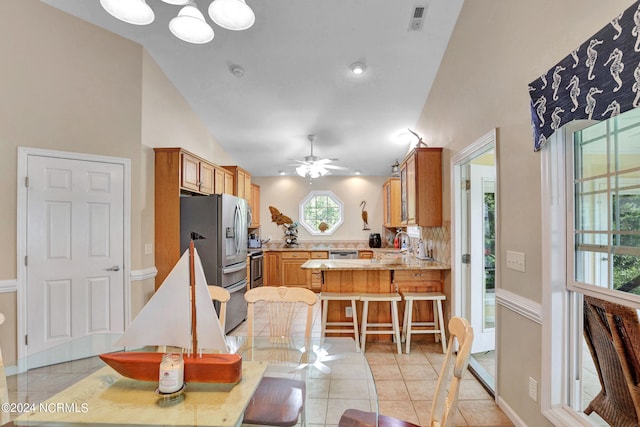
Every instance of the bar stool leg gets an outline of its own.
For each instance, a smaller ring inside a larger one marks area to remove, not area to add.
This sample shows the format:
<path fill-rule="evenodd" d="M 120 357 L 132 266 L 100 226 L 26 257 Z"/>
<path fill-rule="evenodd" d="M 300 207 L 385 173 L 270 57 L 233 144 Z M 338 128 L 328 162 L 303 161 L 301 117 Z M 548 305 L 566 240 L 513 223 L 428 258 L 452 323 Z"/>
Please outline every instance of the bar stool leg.
<path fill-rule="evenodd" d="M 352 314 L 353 318 L 354 337 L 356 345 L 357 352 L 360 352 L 360 344 L 359 335 L 358 324 L 356 306 L 356 301 L 353 299 L 351 299 Z"/>
<path fill-rule="evenodd" d="M 399 327 L 399 321 L 397 303 L 396 301 L 391 301 L 392 316 L 393 330 L 396 342 L 398 354 L 402 354 Z"/>
<path fill-rule="evenodd" d="M 362 325 L 361 347 L 361 352 L 365 352 L 366 340 L 367 321 L 368 311 L 368 300 L 363 300 Z"/>
<path fill-rule="evenodd" d="M 438 310 L 438 316 L 440 335 L 440 339 L 442 346 L 443 353 L 447 354 L 446 353 L 446 347 L 447 345 L 445 335 L 444 321 L 443 317 L 442 300 L 437 300 L 438 307 L 437 312 Z M 435 315 L 434 317 L 434 322 L 435 320 Z"/>
<path fill-rule="evenodd" d="M 406 352 L 408 355 L 410 352 L 411 331 L 412 321 L 412 314 L 413 300 L 411 299 L 406 300 L 404 317 L 403 328 L 405 334 Z"/>
<path fill-rule="evenodd" d="M 328 312 L 328 300 L 322 300 L 321 308 L 322 312 L 321 334 L 321 339 L 320 346 L 322 347 L 324 340 L 326 332 L 326 328 Z"/>

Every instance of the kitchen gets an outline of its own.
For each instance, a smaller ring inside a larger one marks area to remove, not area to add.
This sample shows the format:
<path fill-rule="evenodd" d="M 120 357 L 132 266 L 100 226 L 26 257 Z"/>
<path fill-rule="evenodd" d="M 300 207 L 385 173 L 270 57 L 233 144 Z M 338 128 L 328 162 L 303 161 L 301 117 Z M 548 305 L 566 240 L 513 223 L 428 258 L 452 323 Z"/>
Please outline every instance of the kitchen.
<path fill-rule="evenodd" d="M 130 315 L 135 314 L 154 290 L 156 257 L 153 245 L 147 250 L 146 243 L 154 243 L 154 146 L 182 147 L 221 166 L 239 164 L 214 139 L 150 54 L 135 44 L 33 1 L 1 3 L 0 14 L 3 18 L 1 50 L 5 59 L 2 82 L 0 142 L 3 152 L 0 165 L 5 173 L 2 196 L 6 208 L 0 212 L 2 242 L 0 311 L 7 315 L 0 342 L 6 364 L 17 363 L 18 343 L 24 342 L 18 326 L 18 285 L 22 276 L 16 229 L 19 218 L 17 147 L 23 146 L 129 159 L 131 175 L 130 240 Z M 498 170 L 503 179 L 500 184 L 500 247 L 528 254 L 526 272 L 522 273 L 498 267 L 507 300 L 519 302 L 538 313 L 542 312 L 543 290 L 542 281 L 539 154 L 531 152 L 531 132 L 527 84 L 630 5 L 630 1 L 534 2 L 530 4 L 509 4 L 499 1 L 465 2 L 440 72 L 419 119 L 417 129 L 434 136 L 431 145 L 444 147 L 444 221 L 451 220 L 450 203 L 449 159 L 491 129 L 499 127 Z M 526 425 L 550 425 L 540 401 L 529 398 L 526 385 L 528 377 L 543 381 L 542 316 L 526 316 L 500 305 L 497 315 L 501 325 L 497 338 L 502 351 L 498 368 L 498 400 Z M 325 176 L 326 187 L 348 202 L 345 223 L 331 239 L 354 240 L 367 244 L 368 232 L 362 232 L 359 202 L 366 200 L 372 228 L 381 223 L 383 177 L 343 177 Z M 252 181 L 261 186 L 260 237 L 277 239 L 283 231 L 270 222 L 269 204 L 286 214 L 297 218 L 297 204 L 309 191 L 308 181 L 289 177 L 254 177 Z M 48 23 L 24 35 L 24 24 L 14 16 L 32 17 L 39 23 Z M 437 254 L 449 254 L 446 245 Z M 301 229 L 300 241 L 307 238 Z M 395 159 L 385 159 L 390 167 Z M 353 192 L 341 192 L 345 186 Z"/>

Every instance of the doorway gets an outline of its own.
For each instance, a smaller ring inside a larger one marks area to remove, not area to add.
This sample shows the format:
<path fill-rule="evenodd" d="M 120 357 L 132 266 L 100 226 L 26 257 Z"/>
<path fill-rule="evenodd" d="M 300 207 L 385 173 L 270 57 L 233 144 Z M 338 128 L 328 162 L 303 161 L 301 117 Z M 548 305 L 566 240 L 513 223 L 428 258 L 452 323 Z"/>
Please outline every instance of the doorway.
<path fill-rule="evenodd" d="M 20 148 L 18 173 L 19 187 L 18 210 L 18 257 L 25 260 L 18 273 L 17 301 L 18 307 L 18 370 L 22 371 L 32 368 L 86 357 L 114 350 L 113 343 L 123 332 L 128 319 L 129 271 L 129 226 L 130 208 L 129 199 L 130 165 L 128 160 L 24 148 Z"/>
<path fill-rule="evenodd" d="M 453 280 L 456 314 L 469 320 L 474 329 L 474 341 L 469 365 L 474 374 L 490 392 L 495 393 L 496 357 L 495 339 L 496 321 L 496 304 L 495 297 L 496 277 L 495 273 L 496 245 L 496 208 L 497 196 L 495 151 L 496 135 L 495 129 L 480 138 L 452 159 L 452 174 L 454 190 L 452 212 L 454 212 L 454 241 Z"/>

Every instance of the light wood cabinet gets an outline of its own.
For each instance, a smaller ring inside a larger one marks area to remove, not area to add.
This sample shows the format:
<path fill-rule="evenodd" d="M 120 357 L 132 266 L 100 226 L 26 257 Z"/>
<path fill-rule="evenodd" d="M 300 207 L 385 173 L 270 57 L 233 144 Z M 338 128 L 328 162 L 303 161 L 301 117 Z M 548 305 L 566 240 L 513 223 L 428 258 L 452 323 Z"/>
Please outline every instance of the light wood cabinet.
<path fill-rule="evenodd" d="M 264 281 L 263 285 L 268 286 L 282 286 L 282 271 L 281 262 L 282 264 L 281 253 L 272 251 L 264 253 Z"/>
<path fill-rule="evenodd" d="M 358 253 L 358 258 L 361 259 L 372 259 L 374 255 L 373 251 L 365 250 L 359 250 Z"/>
<path fill-rule="evenodd" d="M 224 168 L 230 171 L 234 179 L 233 190 L 233 194 L 239 197 L 249 200 L 251 196 L 251 177 L 250 173 L 243 169 L 237 166 L 224 166 Z"/>
<path fill-rule="evenodd" d="M 311 275 L 309 289 L 315 292 L 320 292 L 322 285 L 322 270 L 311 270 Z M 328 251 L 313 251 L 309 253 L 311 259 L 328 259 Z"/>
<path fill-rule="evenodd" d="M 255 228 L 260 227 L 260 186 L 252 183 L 251 186 L 251 196 L 249 202 L 251 209 L 252 214 L 250 227 Z"/>
<path fill-rule="evenodd" d="M 282 270 L 283 274 L 282 285 L 284 286 L 301 287 L 308 288 L 311 280 L 310 270 L 300 268 L 310 257 L 309 252 L 299 252 L 282 252 Z"/>
<path fill-rule="evenodd" d="M 383 185 L 383 225 L 390 228 L 402 226 L 401 217 L 401 198 L 400 194 L 401 188 L 400 178 L 389 178 Z"/>
<path fill-rule="evenodd" d="M 398 292 L 444 292 L 444 270 L 395 270 L 393 277 L 393 282 Z M 429 322 L 434 320 L 433 305 L 431 301 L 414 301 L 413 312 L 413 318 Z M 404 307 L 399 305 L 399 318 L 403 320 L 404 312 Z"/>
<path fill-rule="evenodd" d="M 180 152 L 181 160 L 181 168 L 180 172 L 181 186 L 183 189 L 206 194 L 212 194 L 214 191 L 214 166 L 208 162 L 204 161 L 196 156 L 186 152 L 182 151 Z"/>
<path fill-rule="evenodd" d="M 403 161 L 400 166 L 401 200 L 401 221 L 403 225 L 442 226 L 442 148 L 418 147 L 411 151 Z"/>
<path fill-rule="evenodd" d="M 180 194 L 213 194 L 215 183 L 215 165 L 180 148 L 155 148 L 155 191 L 154 195 L 155 217 L 155 262 L 158 272 L 156 276 L 156 289 L 159 287 L 180 257 Z"/>
<path fill-rule="evenodd" d="M 233 187 L 233 177 L 232 173 L 223 168 L 219 167 L 214 167 L 214 194 L 233 194 L 234 190 Z"/>

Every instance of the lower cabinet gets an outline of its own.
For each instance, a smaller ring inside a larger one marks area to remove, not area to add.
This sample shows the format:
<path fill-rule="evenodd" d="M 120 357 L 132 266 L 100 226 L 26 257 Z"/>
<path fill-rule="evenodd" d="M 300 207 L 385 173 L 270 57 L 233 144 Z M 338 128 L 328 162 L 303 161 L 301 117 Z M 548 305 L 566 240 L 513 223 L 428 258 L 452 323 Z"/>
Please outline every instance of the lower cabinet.
<path fill-rule="evenodd" d="M 282 269 L 281 262 L 282 264 L 281 256 L 281 252 L 266 252 L 264 256 L 264 280 L 263 285 L 268 286 L 282 286 Z"/>
<path fill-rule="evenodd" d="M 310 257 L 309 252 L 302 252 L 297 251 L 293 252 L 284 252 L 281 254 L 282 260 L 282 286 L 301 287 L 308 288 L 310 281 L 310 271 L 305 269 L 300 268 Z"/>
<path fill-rule="evenodd" d="M 444 270 L 394 270 L 393 282 L 398 292 L 444 292 Z M 413 318 L 422 321 L 433 321 L 434 317 L 432 302 L 428 301 L 415 301 L 413 308 Z M 404 304 L 399 306 L 399 320 L 402 326 L 404 311 Z M 443 307 L 445 313 L 448 311 Z"/>
<path fill-rule="evenodd" d="M 321 292 L 322 282 L 322 271 L 318 270 L 311 270 L 311 276 L 309 288 L 313 291 L 318 293 Z M 328 259 L 328 252 L 324 251 L 314 251 L 310 253 L 311 255 L 311 259 Z"/>

